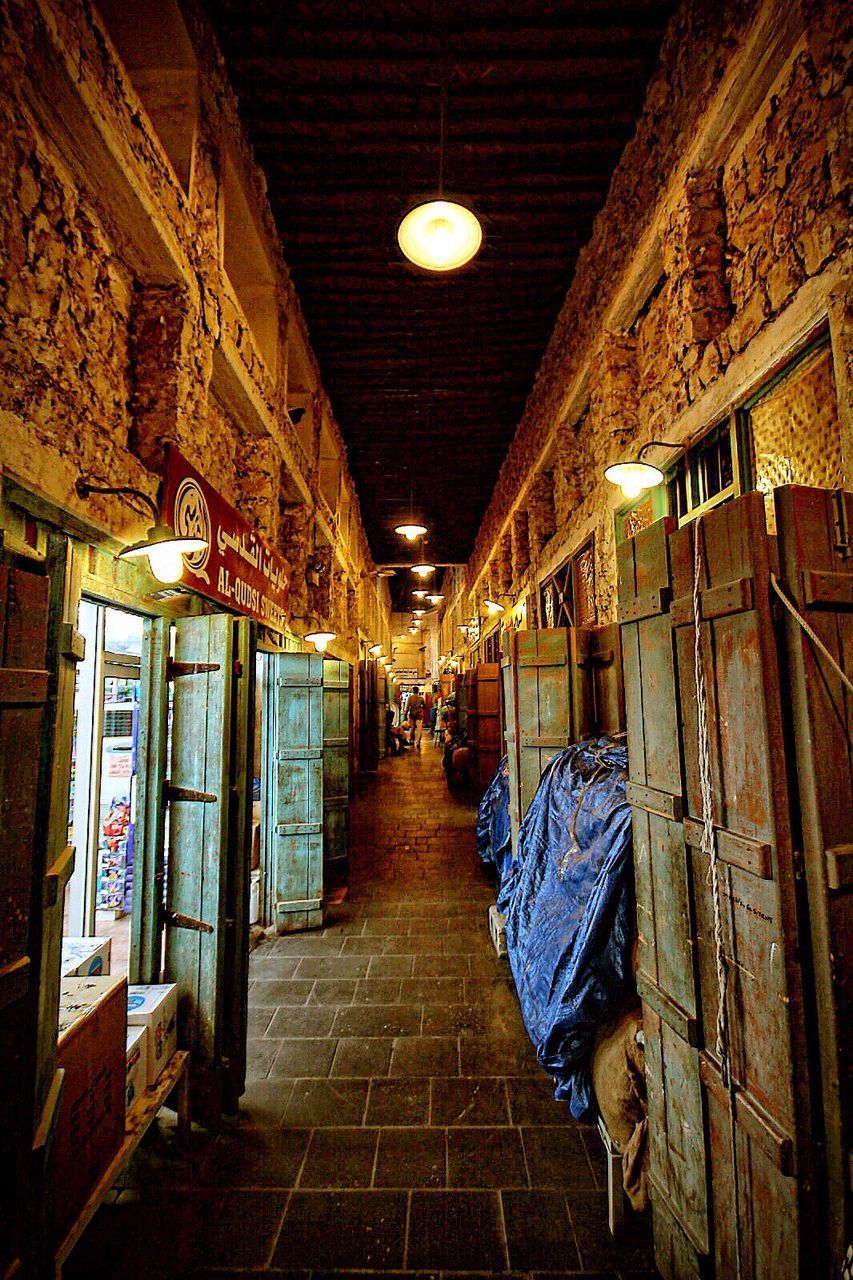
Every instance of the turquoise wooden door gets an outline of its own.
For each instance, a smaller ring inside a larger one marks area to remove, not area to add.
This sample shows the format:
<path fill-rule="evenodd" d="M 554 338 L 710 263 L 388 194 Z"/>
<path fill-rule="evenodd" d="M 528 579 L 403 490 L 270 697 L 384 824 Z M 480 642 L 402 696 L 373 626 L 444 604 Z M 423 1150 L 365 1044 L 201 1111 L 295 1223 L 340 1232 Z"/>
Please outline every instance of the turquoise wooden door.
<path fill-rule="evenodd" d="M 248 897 L 251 819 L 250 756 L 254 626 L 247 620 L 215 615 L 180 619 L 175 624 L 174 656 L 167 669 L 174 683 L 170 772 L 162 790 L 168 805 L 168 854 L 163 920 L 166 928 L 164 978 L 178 984 L 178 1043 L 191 1051 L 194 1113 L 201 1123 L 215 1124 L 222 1111 L 233 1112 L 245 1084 L 245 1037 L 248 982 Z"/>
<path fill-rule="evenodd" d="M 324 894 L 347 886 L 349 878 L 349 741 L 351 719 L 350 668 L 345 661 L 326 658 L 323 663 L 323 788 Z"/>
<path fill-rule="evenodd" d="M 279 934 L 323 925 L 323 658 L 320 654 L 282 653 L 269 656 L 265 691 L 266 743 L 264 778 L 262 784 L 266 791 L 265 826 L 268 913 Z"/>

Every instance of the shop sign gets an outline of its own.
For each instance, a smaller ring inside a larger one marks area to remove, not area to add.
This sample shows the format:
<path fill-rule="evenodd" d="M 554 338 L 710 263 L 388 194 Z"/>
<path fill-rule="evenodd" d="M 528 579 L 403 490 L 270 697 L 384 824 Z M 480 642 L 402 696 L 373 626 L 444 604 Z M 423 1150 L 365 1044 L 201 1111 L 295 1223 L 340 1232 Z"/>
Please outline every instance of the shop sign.
<path fill-rule="evenodd" d="M 190 464 L 173 445 L 167 445 L 166 466 L 161 503 L 161 518 L 180 534 L 204 537 L 209 545 L 202 551 L 184 555 L 184 583 L 206 597 L 254 619 L 277 632 L 284 631 L 288 616 L 289 571 L 281 556 Z"/>

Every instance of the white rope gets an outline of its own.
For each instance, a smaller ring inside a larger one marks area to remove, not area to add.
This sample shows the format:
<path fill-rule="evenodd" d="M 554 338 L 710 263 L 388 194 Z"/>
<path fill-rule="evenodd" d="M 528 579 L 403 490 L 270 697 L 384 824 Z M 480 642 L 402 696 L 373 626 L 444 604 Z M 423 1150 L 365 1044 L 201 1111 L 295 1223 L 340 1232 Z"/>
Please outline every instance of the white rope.
<path fill-rule="evenodd" d="M 707 719 L 707 693 L 702 653 L 702 635 L 700 602 L 702 555 L 702 522 L 700 517 L 694 525 L 694 571 L 693 594 L 694 648 L 694 673 L 696 697 L 699 776 L 702 808 L 702 826 L 701 849 L 709 858 L 708 881 L 712 892 L 715 962 L 718 994 L 715 1051 L 720 1063 L 722 1081 L 728 1093 L 730 1153 L 732 1168 L 732 1201 L 736 1254 L 736 1278 L 742 1280 L 742 1246 L 739 1207 L 735 1101 L 735 1089 L 729 1061 L 729 1035 L 727 998 L 728 966 L 723 937 L 719 858 L 714 823 L 709 733 Z"/>
<path fill-rule="evenodd" d="M 779 598 L 815 646 L 823 655 L 844 685 L 853 693 L 853 682 L 842 669 L 827 647 L 788 597 L 781 587 L 775 574 L 771 573 L 770 577 L 773 588 Z"/>

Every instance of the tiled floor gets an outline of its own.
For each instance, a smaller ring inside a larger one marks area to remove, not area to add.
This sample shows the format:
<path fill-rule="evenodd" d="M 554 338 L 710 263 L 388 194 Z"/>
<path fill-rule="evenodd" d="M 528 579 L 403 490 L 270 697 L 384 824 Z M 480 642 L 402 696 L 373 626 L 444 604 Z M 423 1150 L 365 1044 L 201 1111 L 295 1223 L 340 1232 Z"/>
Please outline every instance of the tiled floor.
<path fill-rule="evenodd" d="M 595 1131 L 575 1126 L 536 1062 L 521 1021 L 508 967 L 491 949 L 485 913 L 495 893 L 474 852 L 473 809 L 448 795 L 438 753 L 426 740 L 422 752 L 387 761 L 353 807 L 352 895 L 321 932 L 271 940 L 252 954 L 250 996 L 250 1077 L 239 1120 L 214 1139 L 198 1132 L 189 1156 L 176 1151 L 166 1124 L 151 1134 L 125 1190 L 100 1213 L 65 1273 L 70 1280 L 246 1276 L 437 1276 L 556 1276 L 647 1277 L 653 1275 L 646 1224 L 635 1221 L 617 1244 L 607 1233 L 602 1151 Z"/>

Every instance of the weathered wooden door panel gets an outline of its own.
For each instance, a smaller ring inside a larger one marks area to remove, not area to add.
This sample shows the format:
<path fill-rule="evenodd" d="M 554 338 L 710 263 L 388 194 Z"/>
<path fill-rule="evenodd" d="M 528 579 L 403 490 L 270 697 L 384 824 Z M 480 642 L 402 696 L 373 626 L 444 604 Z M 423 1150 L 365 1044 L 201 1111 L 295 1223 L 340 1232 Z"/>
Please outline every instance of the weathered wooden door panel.
<path fill-rule="evenodd" d="M 245 1091 L 247 1063 L 249 930 L 256 700 L 255 690 L 257 626 L 252 620 L 240 619 L 233 622 L 235 663 L 231 711 L 232 715 L 229 795 L 228 876 L 226 889 L 225 973 L 223 1049 L 223 1109 L 228 1115 L 236 1112 L 239 1098 Z"/>
<path fill-rule="evenodd" d="M 17 1266 L 31 1272 L 34 1223 L 30 1221 L 32 1143 L 38 1102 L 35 1090 L 41 920 L 41 888 L 46 872 L 46 809 L 39 793 L 48 689 L 47 650 L 50 582 L 38 568 L 18 565 L 9 557 L 0 562 L 0 797 L 0 890 L 0 1060 L 4 1065 L 4 1085 L 0 1101 L 0 1271 L 5 1275 Z"/>
<path fill-rule="evenodd" d="M 566 627 L 518 632 L 513 635 L 512 655 L 516 668 L 516 728 L 519 766 L 518 775 L 519 814 L 522 820 L 536 791 L 545 766 L 554 755 L 573 741 L 571 698 L 570 634 Z"/>
<path fill-rule="evenodd" d="M 629 763 L 628 797 L 632 804 L 638 927 L 638 985 L 644 1004 L 651 1177 L 653 1189 L 656 1261 L 667 1280 L 703 1274 L 710 1248 L 708 1155 L 698 1052 L 700 1037 L 695 921 L 690 859 L 681 822 L 684 804 L 678 680 L 669 607 L 671 594 L 668 536 L 675 522 L 660 521 L 618 548 L 618 582 Z"/>
<path fill-rule="evenodd" d="M 573 732 L 577 741 L 604 734 L 617 734 L 625 730 L 625 709 L 622 670 L 620 627 L 617 623 L 596 627 L 577 627 L 570 630 L 570 652 L 572 667 L 572 684 Z"/>
<path fill-rule="evenodd" d="M 516 667 L 512 654 L 512 637 L 508 636 L 503 642 L 510 647 L 510 652 L 501 657 L 501 687 L 503 714 L 505 751 L 508 758 L 509 806 L 512 851 L 516 849 L 521 817 L 519 810 L 520 801 L 519 784 L 519 763 L 518 756 Z"/>
<path fill-rule="evenodd" d="M 827 1174 L 827 1272 L 838 1275 L 853 1226 L 849 1172 L 853 1155 L 853 1080 L 848 1066 L 853 1060 L 853 753 L 853 696 L 787 609 L 784 616 L 805 875 L 812 942 L 816 1017 L 819 1037 Z M 853 522 L 853 495 L 788 485 L 775 491 L 780 570 L 784 591 L 848 677 L 853 673 L 853 562 L 850 545 Z"/>
<path fill-rule="evenodd" d="M 270 788 L 272 803 L 268 833 L 272 850 L 273 914 L 276 929 L 282 933 L 322 925 L 323 915 L 323 658 L 321 654 L 283 653 L 271 655 L 268 706 L 270 740 L 274 745 L 271 762 L 273 773 Z"/>
<path fill-rule="evenodd" d="M 165 793 L 169 803 L 169 849 L 165 915 L 165 976 L 179 986 L 179 1043 L 191 1051 L 194 1080 L 194 1109 L 201 1122 L 214 1125 L 224 1108 L 232 1108 L 243 1087 L 240 1061 L 233 1058 L 245 1021 L 247 978 L 244 960 L 248 905 L 249 836 L 247 746 L 236 745 L 243 738 L 248 745 L 247 709 L 252 690 L 236 693 L 237 679 L 251 682 L 254 669 L 246 636 L 250 623 L 223 615 L 179 619 L 175 626 L 171 770 Z"/>
<path fill-rule="evenodd" d="M 165 863 L 166 783 L 171 622 L 168 618 L 145 619 L 142 642 L 136 792 L 137 801 L 134 834 L 134 882 L 129 977 L 131 983 L 158 983 L 161 974 Z"/>
<path fill-rule="evenodd" d="M 349 741 L 351 716 L 350 693 L 350 666 L 341 660 L 326 658 L 323 663 L 323 791 L 324 893 L 345 887 L 349 880 Z"/>
<path fill-rule="evenodd" d="M 736 1084 L 745 1092 L 745 1107 L 759 1107 L 792 1146 L 802 1176 L 764 1183 L 759 1202 L 795 1225 L 807 1231 L 801 1200 L 811 1182 L 809 1149 L 800 1140 L 808 1131 L 809 1088 L 798 918 L 778 665 L 770 597 L 770 542 L 766 533 L 763 495 L 750 494 L 710 513 L 699 525 L 680 529 L 670 540 L 678 664 L 682 692 L 688 813 L 698 824 L 702 811 L 696 742 L 693 604 L 694 539 L 699 538 L 702 653 L 707 691 L 713 805 L 720 858 L 723 942 L 728 979 L 729 1062 Z M 694 873 L 701 977 L 701 1002 L 708 1054 L 713 1055 L 718 992 L 711 895 L 706 866 L 699 864 Z M 733 1187 L 729 1160 L 729 1214 L 745 1213 L 750 1184 L 757 1176 L 756 1167 L 743 1160 Z M 722 1207 L 726 1182 L 722 1152 L 711 1140 L 713 1179 Z"/>
<path fill-rule="evenodd" d="M 488 786 L 494 776 L 500 757 L 500 666 L 496 663 L 479 663 L 471 674 L 473 678 L 469 691 L 468 722 L 468 741 L 475 754 L 476 780 L 481 793 Z"/>

